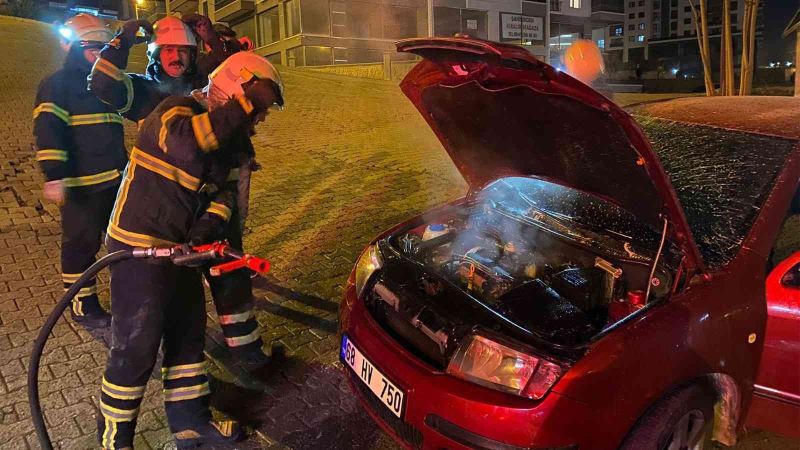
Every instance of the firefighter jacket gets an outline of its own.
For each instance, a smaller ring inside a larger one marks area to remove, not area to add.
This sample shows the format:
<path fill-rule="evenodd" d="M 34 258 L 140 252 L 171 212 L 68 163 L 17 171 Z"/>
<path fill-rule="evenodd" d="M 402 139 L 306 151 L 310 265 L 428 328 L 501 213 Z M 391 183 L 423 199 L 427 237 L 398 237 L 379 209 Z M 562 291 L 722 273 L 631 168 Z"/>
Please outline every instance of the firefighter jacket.
<path fill-rule="evenodd" d="M 36 156 L 47 181 L 62 180 L 68 188 L 85 187 L 94 190 L 104 189 L 119 183 L 120 175 L 127 161 L 124 143 L 124 133 L 121 116 L 112 108 L 100 101 L 86 89 L 86 78 L 90 68 L 77 45 L 68 55 L 63 68 L 43 80 L 40 84 L 37 92 L 33 114 L 35 143 L 37 148 Z"/>
<path fill-rule="evenodd" d="M 195 219 L 205 211 L 228 218 L 235 201 L 235 190 L 227 196 L 215 196 L 215 202 L 207 204 L 202 189 L 207 182 L 223 185 L 230 171 L 231 162 L 221 162 L 227 159 L 236 160 L 237 154 L 247 149 L 236 144 L 251 126 L 254 117 L 252 105 L 242 96 L 210 111 L 192 97 L 169 97 L 143 122 L 120 188 L 107 233 L 110 238 L 131 246 L 165 246 L 185 242 Z"/>

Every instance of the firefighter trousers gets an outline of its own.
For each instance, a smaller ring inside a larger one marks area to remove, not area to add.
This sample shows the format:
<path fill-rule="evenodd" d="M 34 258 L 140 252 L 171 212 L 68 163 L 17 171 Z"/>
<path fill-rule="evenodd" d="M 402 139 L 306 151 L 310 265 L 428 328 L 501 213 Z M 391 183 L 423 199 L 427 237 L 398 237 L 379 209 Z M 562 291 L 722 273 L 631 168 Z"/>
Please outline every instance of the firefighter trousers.
<path fill-rule="evenodd" d="M 208 403 L 209 388 L 206 363 L 203 352 L 206 321 L 204 296 L 200 274 L 196 269 L 176 266 L 164 261 L 131 259 L 114 264 L 111 271 L 111 284 L 112 342 L 101 387 L 100 408 L 101 414 L 98 418 L 98 436 L 104 449 L 116 449 L 132 446 L 138 411 L 163 338 L 163 354 L 162 374 L 165 409 L 170 428 L 173 433 L 198 427 L 211 419 Z M 130 248 L 109 238 L 109 251 Z"/>
<path fill-rule="evenodd" d="M 227 346 L 231 349 L 245 351 L 260 351 L 263 344 L 258 326 L 253 311 L 253 305 L 252 284 L 249 271 L 244 268 L 218 276 L 213 278 L 206 270 L 205 275 L 209 285 L 215 307 Z M 238 209 L 234 207 L 231 217 L 226 228 L 225 237 L 233 248 L 242 250 L 242 234 Z"/>
<path fill-rule="evenodd" d="M 62 280 L 66 291 L 94 261 L 102 242 L 102 234 L 105 230 L 116 198 L 117 185 L 113 185 L 98 191 L 93 191 L 86 188 L 68 188 L 65 204 L 61 207 L 62 227 L 62 243 L 61 254 Z M 81 289 L 72 301 L 72 311 L 75 316 L 95 315 L 103 312 L 98 302 L 96 280 L 93 278 L 88 285 Z"/>

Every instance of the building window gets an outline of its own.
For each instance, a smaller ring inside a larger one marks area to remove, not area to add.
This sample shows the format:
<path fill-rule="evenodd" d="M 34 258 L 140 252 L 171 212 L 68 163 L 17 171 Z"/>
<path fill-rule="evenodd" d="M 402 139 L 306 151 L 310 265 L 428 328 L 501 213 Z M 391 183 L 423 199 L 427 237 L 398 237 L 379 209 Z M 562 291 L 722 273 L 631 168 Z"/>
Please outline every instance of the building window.
<path fill-rule="evenodd" d="M 610 28 L 610 35 L 613 36 L 623 36 L 624 34 L 624 30 L 623 25 L 612 25 Z"/>
<path fill-rule="evenodd" d="M 635 13 L 629 13 L 628 17 L 630 18 L 628 19 L 634 19 L 635 17 Z"/>
<path fill-rule="evenodd" d="M 672 10 L 670 14 L 670 18 L 673 19 L 677 19 L 677 12 L 676 10 Z"/>
<path fill-rule="evenodd" d="M 446 7 L 440 7 L 436 6 L 434 9 L 434 30 L 436 36 L 451 37 L 456 34 L 461 33 L 477 38 L 488 39 L 488 13 L 484 11 Z M 415 15 L 414 18 L 409 17 L 409 22 L 413 21 L 416 25 Z"/>
<path fill-rule="evenodd" d="M 678 5 L 678 1 L 676 0 L 671 0 L 671 7 L 676 8 Z"/>
<path fill-rule="evenodd" d="M 643 18 L 645 17 L 645 13 L 643 12 L 639 12 L 638 15 L 639 18 Z"/>
<path fill-rule="evenodd" d="M 603 49 L 605 48 L 605 40 L 603 39 L 599 39 L 597 42 L 597 44 L 598 48 Z"/>
<path fill-rule="evenodd" d="M 645 36 L 643 35 L 637 35 L 637 42 L 643 43 L 645 40 Z"/>
<path fill-rule="evenodd" d="M 644 23 L 640 23 L 638 26 L 639 31 L 640 30 L 644 30 L 645 29 L 645 25 Z"/>
<path fill-rule="evenodd" d="M 636 2 L 635 1 L 631 1 L 630 3 L 629 1 L 629 7 L 632 8 L 636 6 Z"/>
<path fill-rule="evenodd" d="M 653 9 L 656 10 L 660 9 L 660 2 L 656 1 L 654 1 L 653 4 Z"/>
<path fill-rule="evenodd" d="M 581 1 L 583 0 L 571 0 L 569 1 L 569 5 L 571 8 L 575 8 L 577 9 L 581 8 Z"/>
<path fill-rule="evenodd" d="M 631 30 L 635 30 L 636 28 L 635 24 L 629 24 L 628 29 Z"/>
<path fill-rule="evenodd" d="M 645 0 L 641 0 L 638 2 L 638 6 L 641 7 L 643 7 L 645 2 L 643 1 Z"/>
<path fill-rule="evenodd" d="M 329 2 L 311 1 L 300 1 L 303 34 L 331 35 L 331 14 Z"/>
<path fill-rule="evenodd" d="M 692 21 L 691 18 L 685 18 L 684 20 L 684 24 L 691 24 Z"/>
<path fill-rule="evenodd" d="M 287 37 L 293 36 L 299 34 L 301 31 L 300 25 L 299 0 L 289 0 L 284 3 L 285 11 L 285 28 Z M 299 52 L 296 56 L 298 61 L 300 59 Z"/>
<path fill-rule="evenodd" d="M 671 22 L 670 25 L 670 30 L 672 31 L 677 30 L 677 22 Z"/>
<path fill-rule="evenodd" d="M 634 42 L 635 40 L 635 36 L 629 36 L 629 42 Z"/>
<path fill-rule="evenodd" d="M 692 30 L 686 29 L 683 34 L 685 36 L 690 36 L 694 34 Z"/>
<path fill-rule="evenodd" d="M 257 19 L 259 46 L 265 46 L 280 40 L 280 29 L 278 7 L 276 6 L 258 14 Z"/>
<path fill-rule="evenodd" d="M 417 11 L 415 8 L 391 5 L 384 5 L 382 17 L 383 19 L 383 39 L 399 39 L 417 36 Z"/>
<path fill-rule="evenodd" d="M 685 6 L 684 11 L 685 12 L 689 12 L 689 14 L 692 10 L 691 6 Z"/>
<path fill-rule="evenodd" d="M 332 47 L 316 46 L 305 46 L 304 48 L 305 66 L 329 65 L 332 64 Z"/>

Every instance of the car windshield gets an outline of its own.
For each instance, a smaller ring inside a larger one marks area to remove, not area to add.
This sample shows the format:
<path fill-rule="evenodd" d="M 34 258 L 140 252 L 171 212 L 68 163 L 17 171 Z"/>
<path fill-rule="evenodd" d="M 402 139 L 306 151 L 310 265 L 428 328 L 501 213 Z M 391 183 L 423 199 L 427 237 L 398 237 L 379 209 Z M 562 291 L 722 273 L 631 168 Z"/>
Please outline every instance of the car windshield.
<path fill-rule="evenodd" d="M 794 140 L 698 125 L 692 125 L 637 115 L 638 121 L 652 144 L 677 194 L 702 257 L 711 270 L 719 269 L 733 259 L 758 215 L 788 156 L 796 144 Z"/>
<path fill-rule="evenodd" d="M 591 246 L 607 246 L 609 239 L 621 242 L 635 242 L 639 248 L 656 248 L 660 235 L 640 221 L 627 211 L 614 204 L 587 193 L 564 186 L 533 178 L 516 177 L 500 178 L 482 190 L 480 198 L 489 204 L 519 218 L 538 221 L 554 231 Z"/>

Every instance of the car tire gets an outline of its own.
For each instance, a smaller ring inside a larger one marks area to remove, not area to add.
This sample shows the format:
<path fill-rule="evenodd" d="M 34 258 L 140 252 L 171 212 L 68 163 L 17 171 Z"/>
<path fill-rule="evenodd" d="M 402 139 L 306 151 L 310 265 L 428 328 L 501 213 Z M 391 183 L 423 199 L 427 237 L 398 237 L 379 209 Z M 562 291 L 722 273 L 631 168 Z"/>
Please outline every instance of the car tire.
<path fill-rule="evenodd" d="M 676 391 L 659 400 L 637 422 L 620 447 L 620 450 L 702 450 L 712 425 L 715 398 L 713 392 L 706 386 L 699 384 L 694 384 Z"/>

